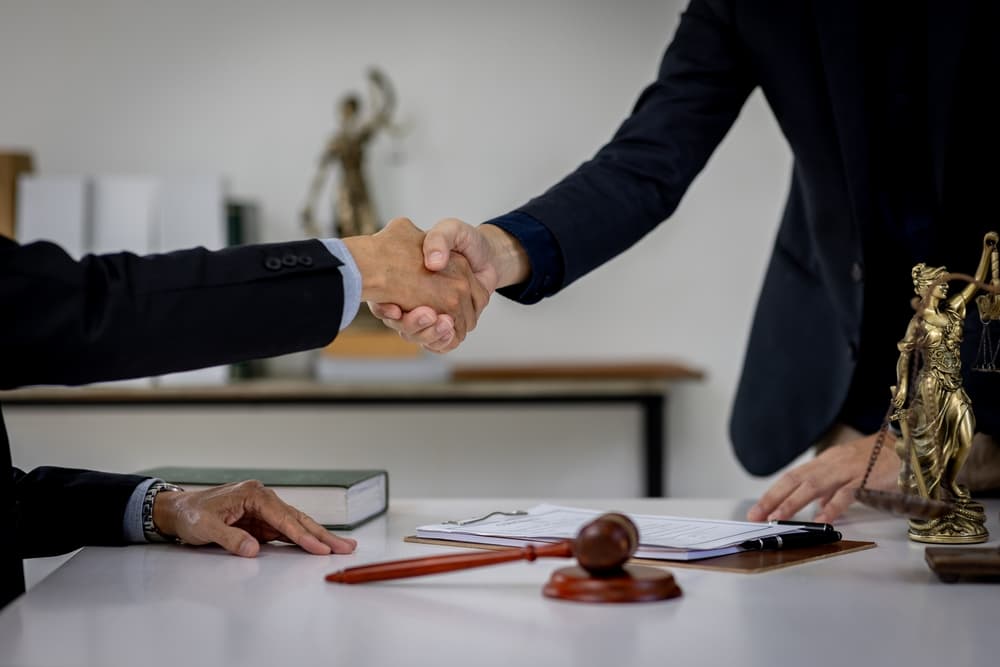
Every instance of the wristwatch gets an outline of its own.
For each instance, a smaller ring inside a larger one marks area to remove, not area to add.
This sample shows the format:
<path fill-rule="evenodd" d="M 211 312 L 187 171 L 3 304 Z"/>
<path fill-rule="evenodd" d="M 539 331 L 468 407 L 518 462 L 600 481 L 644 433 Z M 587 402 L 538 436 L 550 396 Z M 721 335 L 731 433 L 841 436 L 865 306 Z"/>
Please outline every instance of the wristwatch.
<path fill-rule="evenodd" d="M 148 542 L 169 542 L 180 543 L 179 537 L 164 535 L 156 526 L 153 519 L 153 509 L 155 498 L 161 491 L 174 492 L 184 492 L 183 488 L 170 483 L 158 480 L 149 486 L 145 494 L 142 505 L 142 523 L 144 535 Z"/>

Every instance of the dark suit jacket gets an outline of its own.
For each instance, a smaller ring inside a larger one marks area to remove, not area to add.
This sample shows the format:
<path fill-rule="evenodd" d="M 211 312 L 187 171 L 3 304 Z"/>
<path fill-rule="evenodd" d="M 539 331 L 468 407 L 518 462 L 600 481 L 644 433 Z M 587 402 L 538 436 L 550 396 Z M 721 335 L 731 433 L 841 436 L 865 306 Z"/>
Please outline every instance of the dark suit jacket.
<path fill-rule="evenodd" d="M 552 231 L 563 254 L 566 285 L 625 250 L 673 212 L 687 188 L 735 120 L 750 92 L 760 86 L 795 156 L 790 191 L 757 307 L 730 423 L 731 436 L 738 459 L 752 473 L 769 475 L 809 447 L 834 423 L 851 382 L 859 344 L 864 274 L 861 228 L 873 215 L 872 194 L 868 190 L 868 150 L 862 74 L 861 1 L 783 0 L 744 2 L 737 0 L 692 0 L 664 57 L 656 81 L 643 92 L 633 112 L 607 146 L 559 184 L 521 208 Z M 931 149 L 936 187 L 941 188 L 953 85 L 968 9 L 963 2 L 930 2 L 932 32 L 928 45 Z"/>
<path fill-rule="evenodd" d="M 154 375 L 321 347 L 336 337 L 344 305 L 340 262 L 318 241 L 239 247 L 216 252 L 197 249 L 144 257 L 126 253 L 73 260 L 54 244 L 42 242 L 21 246 L 0 236 L 0 390 L 34 384 L 76 384 Z M 80 546 L 121 544 L 125 504 L 141 477 L 42 467 L 26 474 L 12 467 L 7 436 L 0 417 L 0 608 L 24 590 L 20 558 L 64 552 Z"/>

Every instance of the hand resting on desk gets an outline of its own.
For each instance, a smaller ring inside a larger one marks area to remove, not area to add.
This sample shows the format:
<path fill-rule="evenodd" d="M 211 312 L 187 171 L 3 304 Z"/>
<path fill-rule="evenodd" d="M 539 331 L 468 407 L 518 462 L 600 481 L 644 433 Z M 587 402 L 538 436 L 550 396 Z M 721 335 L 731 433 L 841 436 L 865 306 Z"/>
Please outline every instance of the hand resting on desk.
<path fill-rule="evenodd" d="M 747 518 L 751 521 L 780 520 L 789 519 L 813 501 L 819 501 L 815 521 L 829 523 L 838 518 L 854 502 L 854 492 L 859 488 L 867 467 L 877 435 L 873 434 L 830 446 L 810 461 L 793 468 L 783 474 L 748 512 Z M 894 450 L 894 436 L 886 433 L 886 440 L 867 484 L 867 488 L 885 491 L 895 490 L 901 463 Z"/>
<path fill-rule="evenodd" d="M 177 537 L 185 543 L 195 545 L 217 543 L 232 554 L 253 558 L 258 554 L 261 542 L 279 540 L 296 544 L 309 553 L 320 555 L 334 553 L 345 554 L 353 552 L 356 546 L 355 540 L 334 535 L 304 513 L 281 500 L 274 491 L 254 479 L 198 491 L 172 492 L 164 491 L 156 495 L 153 507 L 153 521 L 158 530 L 165 535 Z"/>

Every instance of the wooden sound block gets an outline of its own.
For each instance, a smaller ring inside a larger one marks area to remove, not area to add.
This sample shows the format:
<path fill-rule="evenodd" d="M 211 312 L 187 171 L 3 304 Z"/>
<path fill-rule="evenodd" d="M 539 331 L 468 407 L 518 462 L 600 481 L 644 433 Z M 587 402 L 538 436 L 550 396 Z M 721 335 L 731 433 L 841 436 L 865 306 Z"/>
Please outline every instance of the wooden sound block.
<path fill-rule="evenodd" d="M 553 573 L 543 590 L 543 594 L 548 597 L 574 601 L 607 603 L 642 602 L 658 601 L 680 596 L 682 593 L 670 572 L 653 567 L 626 565 L 619 572 L 604 576 L 593 575 L 579 566 L 560 568 Z"/>
<path fill-rule="evenodd" d="M 925 559 L 930 568 L 936 573 L 943 582 L 952 583 L 959 581 L 984 582 L 1000 583 L 1000 548 L 987 547 L 983 548 L 929 547 L 925 549 Z"/>

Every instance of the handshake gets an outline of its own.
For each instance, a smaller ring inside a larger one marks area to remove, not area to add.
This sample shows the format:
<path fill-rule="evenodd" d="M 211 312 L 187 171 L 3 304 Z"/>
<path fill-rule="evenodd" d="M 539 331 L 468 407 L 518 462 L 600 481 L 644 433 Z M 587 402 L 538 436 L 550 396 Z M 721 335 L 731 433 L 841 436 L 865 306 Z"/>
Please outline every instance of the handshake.
<path fill-rule="evenodd" d="M 406 339 L 420 344 L 430 351 L 442 353 L 456 348 L 474 328 L 491 295 L 496 289 L 524 281 L 530 273 L 530 265 L 526 254 L 516 239 L 500 228 L 489 224 L 473 227 L 457 219 L 444 219 L 426 234 L 406 218 L 396 218 L 375 235 L 349 237 L 342 240 L 357 264 L 362 280 L 362 300 L 367 302 L 374 315 Z"/>

